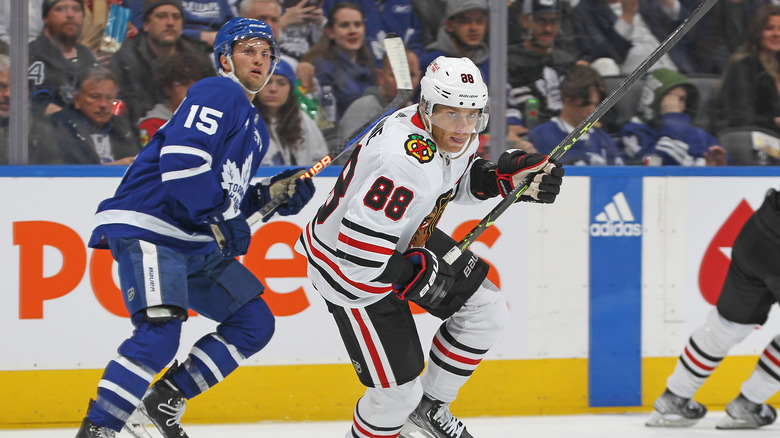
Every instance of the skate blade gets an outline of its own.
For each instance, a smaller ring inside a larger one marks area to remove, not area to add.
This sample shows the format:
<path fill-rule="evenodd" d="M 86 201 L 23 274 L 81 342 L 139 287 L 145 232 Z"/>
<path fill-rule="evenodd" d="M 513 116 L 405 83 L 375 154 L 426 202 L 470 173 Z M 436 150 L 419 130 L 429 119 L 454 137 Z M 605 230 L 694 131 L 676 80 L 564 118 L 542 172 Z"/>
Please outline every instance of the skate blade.
<path fill-rule="evenodd" d="M 146 424 L 153 425 L 151 421 L 137 408 L 130 417 L 123 428 L 123 430 L 135 438 L 153 438 L 153 436 L 146 430 Z"/>
<path fill-rule="evenodd" d="M 726 416 L 722 418 L 716 426 L 716 429 L 726 430 L 741 429 L 756 429 L 760 427 L 760 426 L 753 422 L 749 422 L 744 420 L 739 420 L 734 418 L 727 414 Z"/>
<path fill-rule="evenodd" d="M 689 419 L 677 414 L 670 414 L 664 415 L 659 412 L 654 410 L 649 419 L 644 423 L 648 427 L 657 427 L 680 428 L 694 426 L 700 419 Z"/>
<path fill-rule="evenodd" d="M 413 423 L 409 421 L 410 422 L 405 423 L 400 432 L 398 438 L 437 438 L 428 432 L 421 429 Z"/>

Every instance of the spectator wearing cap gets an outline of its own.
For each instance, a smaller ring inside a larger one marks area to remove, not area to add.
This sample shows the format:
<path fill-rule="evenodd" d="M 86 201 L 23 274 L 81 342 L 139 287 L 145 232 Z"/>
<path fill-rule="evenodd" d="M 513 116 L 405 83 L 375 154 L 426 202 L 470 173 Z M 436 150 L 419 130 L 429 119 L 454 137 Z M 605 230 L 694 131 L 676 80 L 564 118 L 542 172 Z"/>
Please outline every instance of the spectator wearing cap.
<path fill-rule="evenodd" d="M 310 166 L 316 163 L 328 153 L 325 140 L 323 135 L 312 118 L 300 108 L 298 100 L 292 91 L 296 80 L 295 72 L 286 61 L 280 59 L 270 80 L 262 90 L 258 92 L 253 102 L 269 129 L 270 143 L 261 165 L 292 166 Z"/>
<path fill-rule="evenodd" d="M 157 104 L 166 100 L 163 90 L 155 84 L 154 73 L 160 61 L 175 54 L 188 55 L 202 64 L 212 66 L 210 76 L 216 75 L 212 62 L 208 55 L 208 50 L 204 43 L 183 36 L 183 8 L 181 0 L 145 0 L 142 30 L 139 34 L 123 43 L 120 49 L 111 59 L 109 67 L 118 76 L 120 92 L 118 97 L 126 103 L 126 117 L 135 125 L 139 119 Z"/>
<path fill-rule="evenodd" d="M 431 62 L 439 56 L 456 57 L 468 57 L 479 68 L 486 84 L 489 80 L 489 48 L 486 42 L 486 38 L 488 23 L 488 0 L 448 0 L 446 4 L 445 19 L 437 34 L 437 39 L 431 44 L 426 47 L 426 51 L 420 58 L 420 67 L 423 72 Z"/>
<path fill-rule="evenodd" d="M 549 121 L 534 128 L 529 135 L 529 139 L 539 153 L 548 154 L 586 119 L 590 114 L 606 96 L 606 89 L 602 78 L 596 70 L 588 66 L 582 65 L 575 65 L 567 73 L 561 84 L 561 91 L 563 107 L 559 116 L 554 117 Z M 624 161 L 619 150 L 609 134 L 603 130 L 594 126 L 583 133 L 560 160 L 561 164 L 568 165 L 623 165 Z"/>
<path fill-rule="evenodd" d="M 581 0 L 574 10 L 574 21 L 576 37 L 583 59 L 590 62 L 600 58 L 612 60 L 624 75 L 630 74 L 691 12 L 677 0 Z M 685 73 L 696 71 L 694 61 L 686 49 L 693 38 L 692 34 L 685 37 L 653 65 L 651 69 L 664 68 Z"/>
<path fill-rule="evenodd" d="M 81 73 L 77 80 L 77 87 L 73 94 L 73 104 L 37 122 L 32 131 L 30 153 L 30 162 L 38 164 L 110 164 L 129 165 L 140 150 L 138 139 L 128 121 L 111 113 L 117 94 L 117 84 L 115 75 L 106 67 L 94 67 Z"/>
<path fill-rule="evenodd" d="M 176 53 L 160 60 L 155 70 L 154 78 L 157 86 L 165 96 L 164 101 L 158 103 L 141 118 L 138 123 L 141 145 L 145 146 L 161 126 L 171 118 L 173 113 L 184 99 L 188 90 L 195 82 L 214 75 L 214 70 L 211 63 L 204 62 L 200 55 L 185 52 L 180 54 Z"/>
<path fill-rule="evenodd" d="M 523 11 L 520 17 L 525 33 L 524 41 L 509 46 L 507 61 L 508 81 L 510 86 L 509 107 L 507 114 L 510 133 L 521 134 L 559 114 L 563 106 L 560 91 L 560 83 L 565 74 L 576 62 L 575 56 L 554 46 L 558 34 L 562 7 L 561 0 L 526 0 L 523 5 Z M 535 111 L 529 109 L 528 103 L 530 99 L 535 99 L 538 104 L 538 120 L 532 120 L 524 116 Z"/>
<path fill-rule="evenodd" d="M 42 7 L 42 14 L 44 25 L 41 35 L 29 44 L 29 55 L 30 63 L 28 74 L 32 94 L 39 93 L 49 93 L 51 103 L 45 112 L 48 114 L 54 112 L 73 102 L 72 96 L 75 89 L 76 78 L 82 72 L 95 65 L 96 60 L 88 48 L 78 43 L 84 20 L 84 7 L 83 0 L 44 0 Z"/>
<path fill-rule="evenodd" d="M 178 3 L 182 6 L 183 16 L 183 34 L 194 40 L 199 40 L 205 43 L 207 47 L 212 48 L 216 34 L 220 27 L 233 17 L 233 8 L 228 0 L 189 0 Z M 147 11 L 147 0 L 122 0 L 122 6 L 129 8 L 132 12 L 131 22 L 138 28 L 142 28 Z"/>
<path fill-rule="evenodd" d="M 648 164 L 654 160 L 650 157 L 658 157 L 659 164 L 668 165 L 702 166 L 707 165 L 725 165 L 727 161 L 727 154 L 712 135 L 702 129 L 691 124 L 698 106 L 699 92 L 689 79 L 680 73 L 663 68 L 654 70 L 648 75 L 637 110 L 637 116 L 624 126 L 620 134 L 625 155 L 640 162 L 647 159 Z"/>

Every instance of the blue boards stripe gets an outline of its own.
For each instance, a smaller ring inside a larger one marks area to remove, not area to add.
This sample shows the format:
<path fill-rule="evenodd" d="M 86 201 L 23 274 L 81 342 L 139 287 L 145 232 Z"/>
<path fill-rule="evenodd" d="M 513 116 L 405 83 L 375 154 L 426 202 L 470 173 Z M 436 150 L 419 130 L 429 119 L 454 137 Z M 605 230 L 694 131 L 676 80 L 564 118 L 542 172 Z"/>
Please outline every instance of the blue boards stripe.
<path fill-rule="evenodd" d="M 642 178 L 629 176 L 613 177 L 595 177 L 591 178 L 590 231 L 589 403 L 592 407 L 613 406 L 641 406 L 641 284 Z"/>

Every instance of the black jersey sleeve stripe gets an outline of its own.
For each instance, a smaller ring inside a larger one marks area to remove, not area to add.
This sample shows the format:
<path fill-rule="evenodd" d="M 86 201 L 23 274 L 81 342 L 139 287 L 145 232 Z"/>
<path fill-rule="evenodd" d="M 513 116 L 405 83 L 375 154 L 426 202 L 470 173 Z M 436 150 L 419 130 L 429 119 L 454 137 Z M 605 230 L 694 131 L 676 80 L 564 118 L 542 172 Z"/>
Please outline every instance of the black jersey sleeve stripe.
<path fill-rule="evenodd" d="M 388 241 L 394 245 L 398 243 L 399 237 L 397 236 L 388 234 L 375 231 L 358 224 L 350 221 L 345 218 L 343 218 L 341 222 L 343 226 L 349 229 L 354 230 L 358 232 L 367 236 L 376 238 Z"/>
<path fill-rule="evenodd" d="M 384 263 L 379 261 L 370 260 L 345 253 L 344 251 L 336 249 L 336 255 L 337 257 L 350 262 L 357 265 L 370 268 L 378 268 L 382 267 Z"/>

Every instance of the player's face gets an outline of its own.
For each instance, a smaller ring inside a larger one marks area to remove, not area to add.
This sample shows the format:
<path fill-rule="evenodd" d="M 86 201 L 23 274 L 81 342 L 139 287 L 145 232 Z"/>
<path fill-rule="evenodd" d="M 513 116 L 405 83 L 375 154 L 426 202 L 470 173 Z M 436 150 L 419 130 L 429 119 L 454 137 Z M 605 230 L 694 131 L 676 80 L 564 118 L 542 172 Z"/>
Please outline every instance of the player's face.
<path fill-rule="evenodd" d="M 252 39 L 240 40 L 234 44 L 232 58 L 236 76 L 243 85 L 251 90 L 258 90 L 265 84 L 271 65 L 271 58 L 272 52 L 269 44 L 266 40 L 257 38 L 250 38 Z M 229 73 L 230 67 L 225 57 L 221 57 L 222 67 Z"/>
<path fill-rule="evenodd" d="M 59 40 L 71 42 L 75 42 L 80 35 L 83 24 L 84 14 L 82 5 L 75 0 L 61 0 L 54 5 L 43 20 L 46 28 L 50 35 Z"/>
<path fill-rule="evenodd" d="M 287 102 L 292 88 L 290 83 L 284 76 L 278 75 L 273 75 L 271 79 L 261 91 L 257 95 L 257 97 L 262 104 L 270 109 L 271 113 L 276 114 L 281 106 Z"/>
<path fill-rule="evenodd" d="M 446 20 L 446 27 L 447 31 L 454 35 L 456 40 L 461 44 L 468 47 L 474 47 L 480 44 L 484 39 L 486 32 L 488 20 L 486 12 L 475 8 L 474 10 L 466 11 L 452 18 Z"/>
<path fill-rule="evenodd" d="M 780 52 L 780 16 L 774 15 L 769 17 L 765 26 L 762 32 L 761 45 L 763 50 L 774 54 Z"/>
<path fill-rule="evenodd" d="M 446 152 L 453 153 L 457 153 L 468 144 L 480 118 L 480 113 L 478 109 L 460 108 L 439 104 L 434 107 L 434 112 L 430 118 L 433 138 L 438 148 Z"/>
<path fill-rule="evenodd" d="M 364 43 L 365 31 L 365 27 L 362 14 L 357 10 L 350 8 L 342 8 L 335 13 L 333 25 L 326 27 L 326 31 L 329 38 L 333 39 L 337 47 L 347 52 L 354 52 L 360 49 Z"/>
<path fill-rule="evenodd" d="M 96 81 L 92 79 L 86 79 L 81 89 L 73 94 L 75 108 L 81 112 L 94 126 L 101 127 L 110 120 L 112 114 L 113 104 L 117 96 L 117 86 L 115 82 L 111 80 L 104 80 Z"/>
<path fill-rule="evenodd" d="M 7 70 L 3 71 L 0 70 L 0 118 L 6 118 L 10 116 L 10 71 Z"/>
<path fill-rule="evenodd" d="M 275 38 L 279 39 L 280 12 L 280 8 L 277 3 L 265 2 L 252 2 L 250 9 L 245 15 L 245 17 L 261 20 L 270 26 Z"/>
<path fill-rule="evenodd" d="M 154 9 L 143 24 L 143 28 L 146 32 L 148 37 L 153 44 L 164 46 L 170 46 L 175 45 L 182 33 L 183 25 L 183 18 L 181 12 L 176 6 L 170 5 L 162 5 Z"/>

